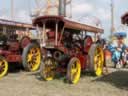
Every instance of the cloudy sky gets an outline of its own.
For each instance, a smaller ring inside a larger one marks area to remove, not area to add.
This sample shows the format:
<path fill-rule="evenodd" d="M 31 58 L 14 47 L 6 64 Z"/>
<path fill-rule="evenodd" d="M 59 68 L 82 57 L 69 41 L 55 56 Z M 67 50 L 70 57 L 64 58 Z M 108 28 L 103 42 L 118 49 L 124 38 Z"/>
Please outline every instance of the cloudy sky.
<path fill-rule="evenodd" d="M 104 28 L 105 32 L 105 37 L 110 35 L 110 27 L 111 23 L 110 22 L 111 18 L 110 7 L 110 0 L 72 0 L 72 14 L 73 18 L 77 19 L 81 19 L 80 18 L 84 20 L 90 22 L 95 22 L 100 21 L 103 28 Z M 30 17 L 31 11 L 35 8 L 36 8 L 35 0 L 14 0 L 14 10 L 15 20 L 25 22 L 31 22 L 31 18 Z M 113 0 L 114 2 L 115 9 L 114 10 L 114 15 L 115 19 L 114 20 L 115 26 L 117 30 L 120 30 L 121 22 L 120 17 L 126 12 L 128 12 L 128 8 L 127 3 L 128 5 L 128 0 Z M 0 3 L 0 18 L 10 19 L 10 1 L 12 0 L 1 0 Z M 38 1 L 42 1 L 40 5 L 44 7 L 45 7 L 45 0 L 40 0 Z M 82 18 L 87 18 L 85 19 Z"/>

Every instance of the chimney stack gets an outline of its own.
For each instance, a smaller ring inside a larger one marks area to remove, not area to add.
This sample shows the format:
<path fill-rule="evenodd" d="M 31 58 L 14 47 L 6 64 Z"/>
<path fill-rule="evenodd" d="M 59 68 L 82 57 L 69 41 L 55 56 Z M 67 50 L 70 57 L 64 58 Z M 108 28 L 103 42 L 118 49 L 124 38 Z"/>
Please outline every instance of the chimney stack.
<path fill-rule="evenodd" d="M 66 0 L 59 0 L 59 8 L 58 13 L 59 11 L 59 16 L 64 16 L 65 18 L 66 14 Z"/>

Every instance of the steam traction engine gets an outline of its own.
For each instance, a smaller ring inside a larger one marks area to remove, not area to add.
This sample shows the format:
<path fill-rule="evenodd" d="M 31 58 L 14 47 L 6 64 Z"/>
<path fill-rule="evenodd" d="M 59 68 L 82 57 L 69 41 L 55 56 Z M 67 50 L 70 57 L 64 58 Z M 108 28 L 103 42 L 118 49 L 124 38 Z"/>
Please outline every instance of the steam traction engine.
<path fill-rule="evenodd" d="M 87 69 L 94 73 L 95 75 L 100 76 L 101 76 L 103 72 L 104 56 L 103 50 L 101 45 L 100 44 L 96 44 L 92 37 L 88 35 L 87 36 L 87 31 L 95 34 L 104 32 L 102 31 L 104 30 L 94 27 L 68 20 L 63 17 L 59 16 L 43 16 L 36 18 L 33 22 L 34 26 L 36 26 L 39 33 L 41 33 L 42 37 L 41 39 L 40 37 L 40 46 L 42 53 L 42 63 L 40 69 L 40 74 L 46 81 L 51 80 L 55 77 L 57 71 L 58 72 L 65 73 L 68 81 L 74 84 L 78 82 L 82 71 Z M 29 56 L 34 48 L 36 52 L 38 50 L 39 50 L 34 43 L 27 45 L 26 50 L 27 54 L 23 57 L 29 57 Z M 24 63 L 28 69 L 30 68 L 31 64 L 29 63 L 31 60 L 29 61 Z"/>
<path fill-rule="evenodd" d="M 8 70 L 8 63 L 10 67 L 12 63 L 13 64 L 17 64 L 17 63 L 21 64 L 22 62 L 22 53 L 26 54 L 25 53 L 24 49 L 32 40 L 28 37 L 30 36 L 27 36 L 23 35 L 23 36 L 20 34 L 21 31 L 27 33 L 30 29 L 34 29 L 30 24 L 26 24 L 12 21 L 4 20 L 0 20 L 0 78 L 1 78 L 7 74 Z M 31 68 L 32 70 L 30 71 L 35 71 Z M 19 33 L 17 33 L 18 31 Z M 20 37 L 22 38 L 19 38 Z"/>

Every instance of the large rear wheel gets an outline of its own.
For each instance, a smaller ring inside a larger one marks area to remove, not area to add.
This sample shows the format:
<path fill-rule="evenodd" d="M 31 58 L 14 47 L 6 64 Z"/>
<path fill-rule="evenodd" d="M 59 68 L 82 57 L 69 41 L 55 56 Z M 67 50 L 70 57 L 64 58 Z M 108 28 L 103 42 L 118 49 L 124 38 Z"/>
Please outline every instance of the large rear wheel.
<path fill-rule="evenodd" d="M 102 47 L 98 44 L 92 44 L 92 45 L 89 51 L 90 63 L 90 65 L 89 66 L 91 71 L 97 76 L 101 76 L 103 74 L 104 60 L 104 52 Z"/>
<path fill-rule="evenodd" d="M 74 57 L 69 61 L 69 62 L 67 70 L 67 78 L 70 83 L 74 84 L 78 83 L 79 79 L 80 79 L 81 71 L 81 64 L 78 58 Z"/>
<path fill-rule="evenodd" d="M 8 63 L 5 59 L 4 57 L 0 56 L 0 78 L 4 77 L 6 75 L 8 71 Z"/>
<path fill-rule="evenodd" d="M 34 43 L 32 43 L 30 44 L 24 48 L 22 58 L 23 65 L 26 70 L 29 71 L 37 71 L 39 69 L 41 62 L 41 50 L 38 44 Z"/>
<path fill-rule="evenodd" d="M 55 76 L 55 71 L 57 66 L 57 62 L 51 57 L 46 57 L 42 62 L 40 69 L 40 74 L 43 79 L 47 81 L 53 80 Z"/>

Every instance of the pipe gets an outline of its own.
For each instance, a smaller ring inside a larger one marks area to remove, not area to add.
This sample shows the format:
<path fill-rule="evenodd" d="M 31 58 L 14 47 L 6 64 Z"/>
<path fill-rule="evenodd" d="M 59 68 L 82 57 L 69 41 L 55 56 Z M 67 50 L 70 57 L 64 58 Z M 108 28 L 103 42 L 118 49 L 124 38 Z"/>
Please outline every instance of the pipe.
<path fill-rule="evenodd" d="M 58 37 L 58 22 L 56 22 L 55 30 L 56 28 L 55 37 L 55 44 L 57 47 L 58 41 L 57 43 L 58 39 L 57 41 Z"/>
<path fill-rule="evenodd" d="M 58 11 L 60 16 L 64 16 L 65 18 L 66 14 L 66 0 L 59 0 L 59 10 Z"/>

